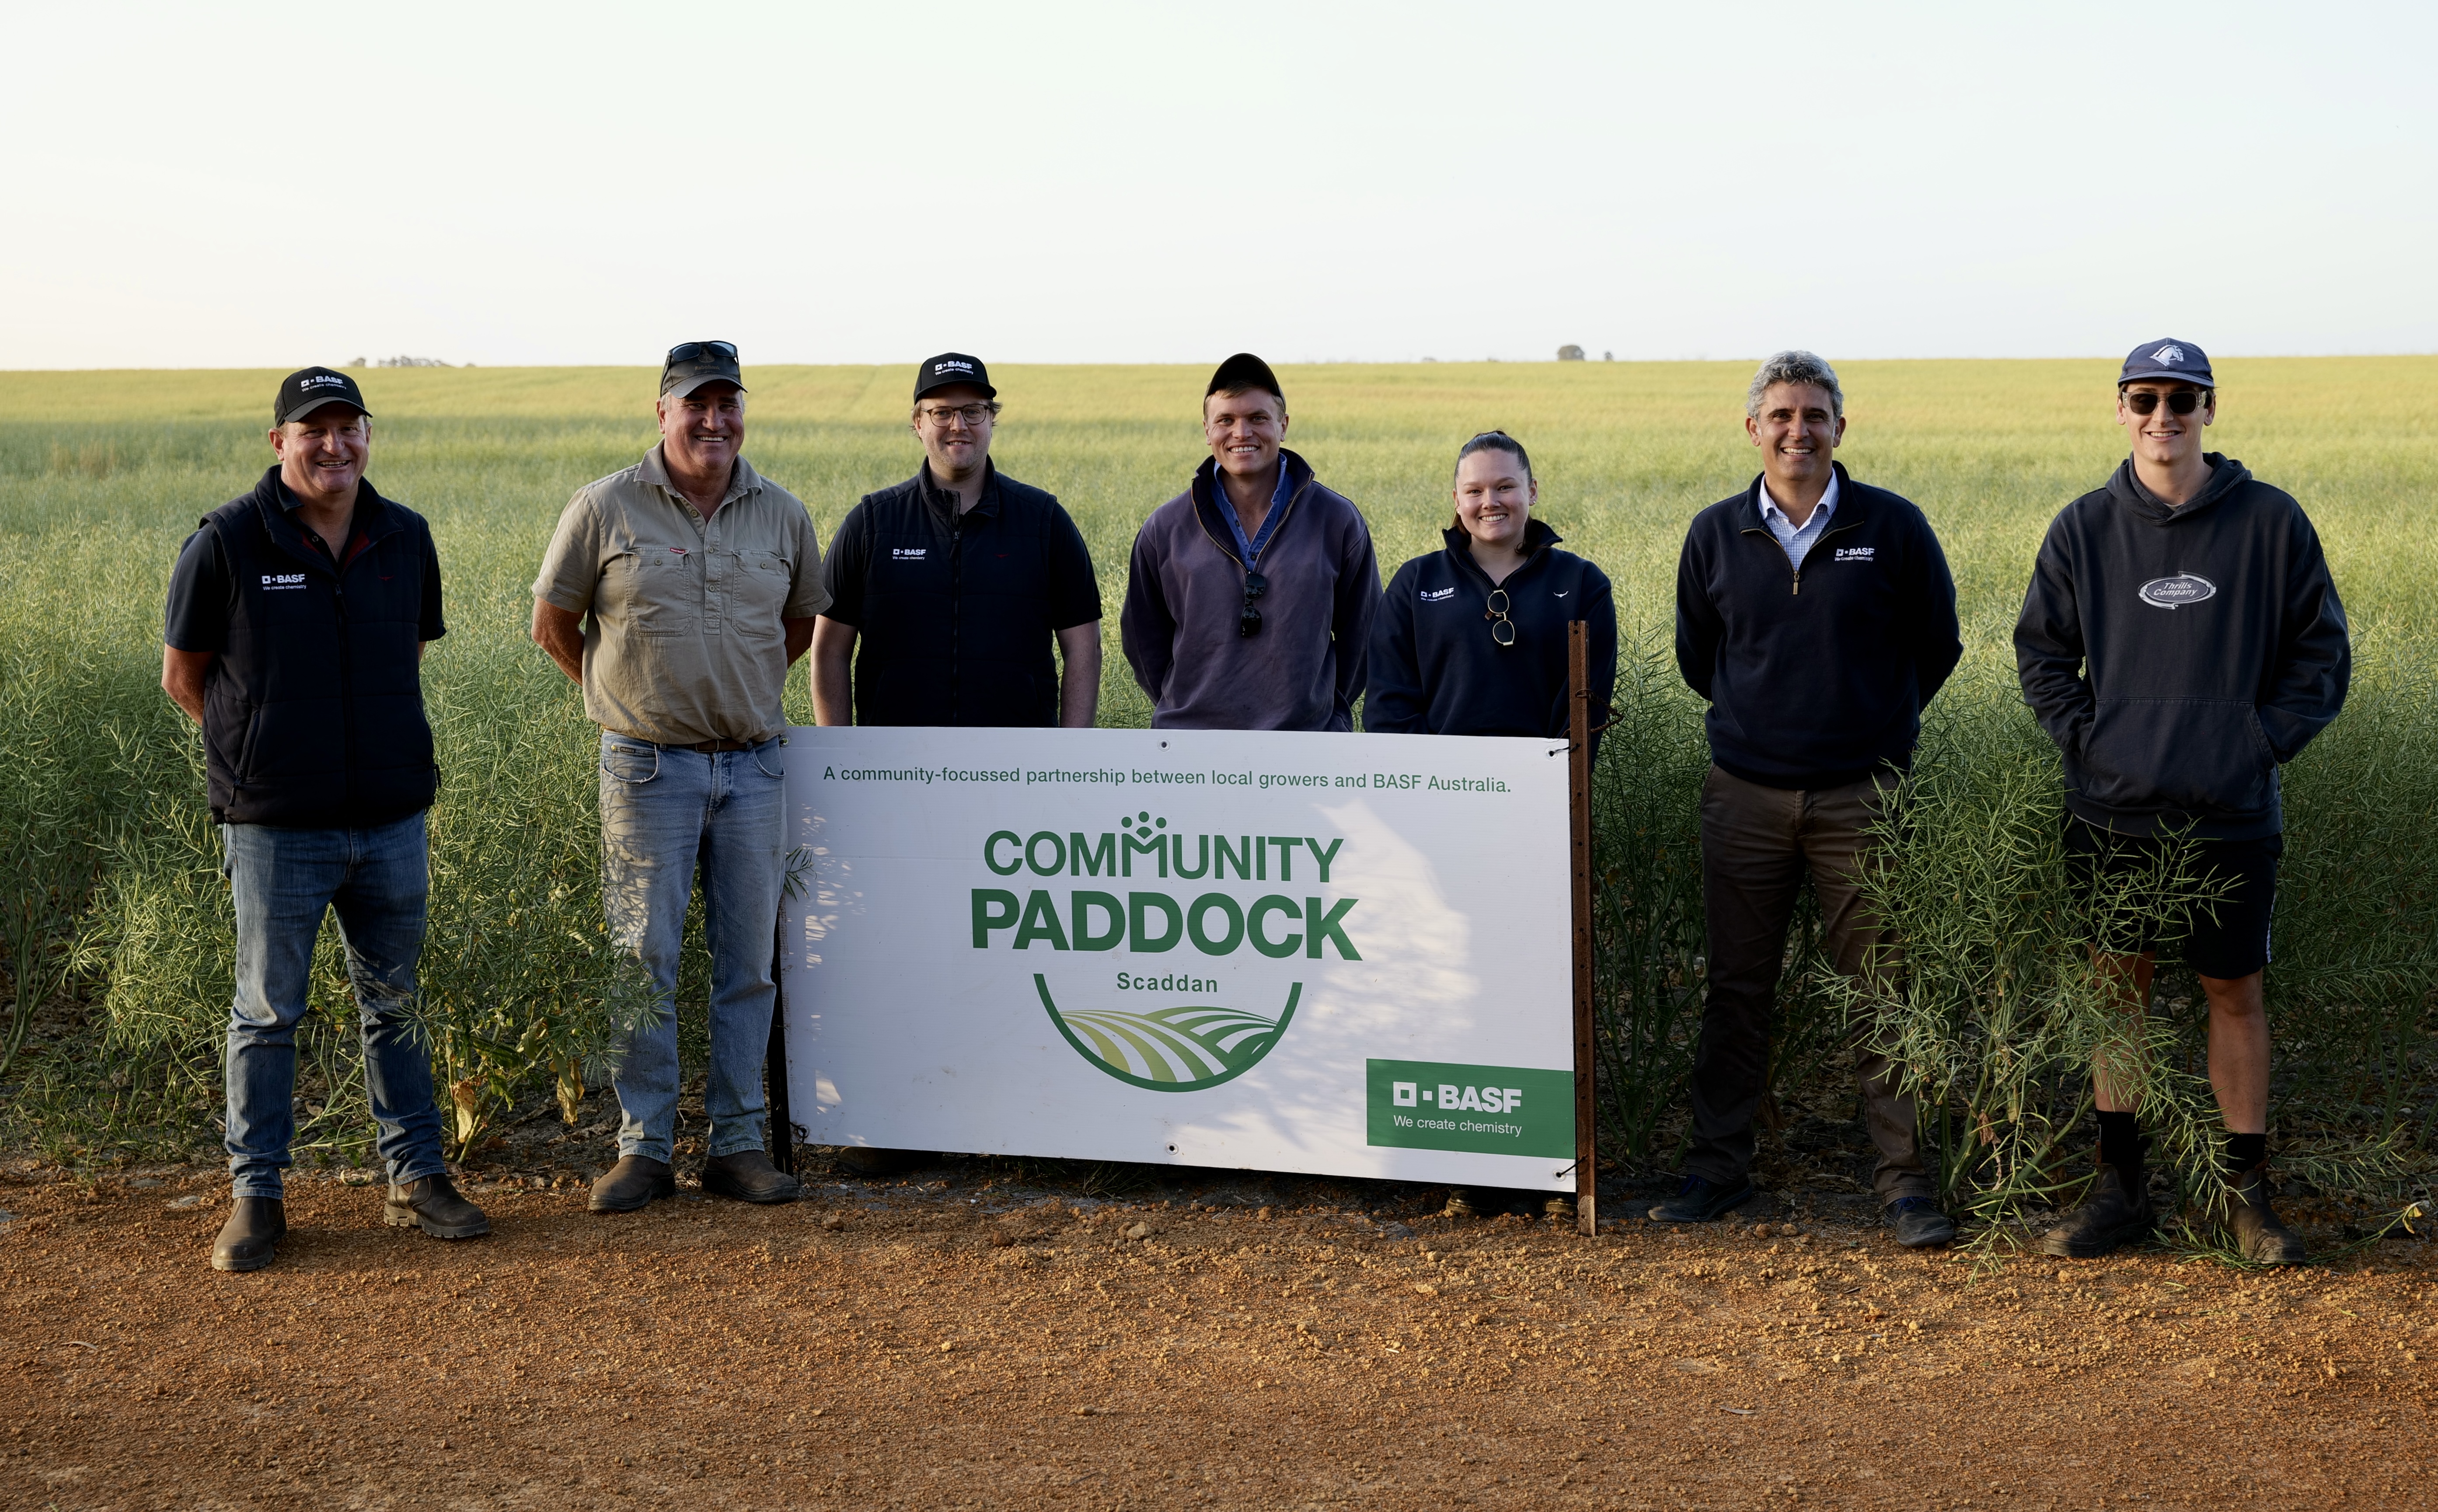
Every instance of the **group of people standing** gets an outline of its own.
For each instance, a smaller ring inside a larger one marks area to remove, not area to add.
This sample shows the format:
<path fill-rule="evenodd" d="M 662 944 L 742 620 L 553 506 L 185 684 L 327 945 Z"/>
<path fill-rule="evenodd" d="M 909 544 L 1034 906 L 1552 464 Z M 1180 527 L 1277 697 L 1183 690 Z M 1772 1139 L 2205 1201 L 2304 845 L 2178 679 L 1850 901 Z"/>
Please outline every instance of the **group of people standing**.
<path fill-rule="evenodd" d="M 768 1159 L 761 1073 L 773 1004 L 771 929 L 782 889 L 783 685 L 805 654 L 820 724 L 1086 728 L 1097 716 L 1103 606 L 1087 545 L 1055 497 L 999 473 L 989 453 L 1000 401 L 980 359 L 945 352 L 917 368 L 910 421 L 924 456 L 912 479 L 860 500 L 822 551 L 805 506 L 743 458 L 747 391 L 733 343 L 691 341 L 666 354 L 656 410 L 662 440 L 636 465 L 579 489 L 562 513 L 534 585 L 533 638 L 581 691 L 598 745 L 603 894 L 610 937 L 657 984 L 660 1008 L 615 1056 L 619 1159 L 591 1188 L 593 1211 L 628 1212 L 672 1194 L 680 1078 L 673 998 L 688 900 L 700 885 L 712 974 L 703 1190 L 745 1202 L 787 1202 L 798 1187 Z M 201 726 L 238 937 L 226 1075 L 233 1206 L 211 1255 L 223 1271 L 267 1266 L 283 1233 L 297 1025 L 319 923 L 336 910 L 359 1004 L 390 1222 L 450 1239 L 489 1231 L 445 1169 L 428 1057 L 411 1020 L 427 888 L 424 815 L 438 788 L 416 667 L 444 626 L 438 557 L 426 523 L 366 481 L 372 416 L 350 376 L 310 367 L 281 382 L 270 439 L 276 460 L 253 491 L 206 516 L 183 551 L 169 589 L 163 686 Z M 2256 1259 L 2300 1259 L 2265 1186 L 2267 1032 L 2260 993 L 2281 820 L 2275 770 L 2338 712 L 2348 675 L 2345 623 L 2311 527 L 2293 500 L 2199 444 L 2216 406 L 2208 360 L 2187 343 L 2153 343 L 2128 358 L 2117 390 L 2130 459 L 2052 524 L 2016 636 L 2024 692 L 2066 757 L 2069 855 L 2098 879 L 2195 835 L 2223 897 L 2181 943 L 2206 988 L 2238 1239 Z M 1921 712 L 1962 657 L 1952 577 L 1923 513 L 1834 462 L 1846 427 L 1837 375 L 1811 353 L 1780 352 L 1754 376 L 1743 423 L 1762 467 L 1750 486 L 1694 517 L 1677 575 L 1677 659 L 1704 700 L 1714 764 L 1701 798 L 1708 974 L 1683 1187 L 1651 1219 L 1706 1222 L 1744 1204 L 1788 930 L 1807 874 L 1839 970 L 1879 983 L 1901 972 L 1901 944 L 1869 911 L 1860 870 L 1918 739 Z M 1161 729 L 1352 730 L 1442 735 L 1567 736 L 1567 624 L 1588 622 L 1596 708 L 1613 694 L 1617 639 L 1609 580 L 1535 515 L 1541 491 L 1523 443 L 1490 430 L 1458 448 L 1443 548 L 1404 563 L 1383 589 L 1365 518 L 1290 448 L 1284 390 L 1267 362 L 1242 353 L 1218 366 L 1202 403 L 1209 459 L 1138 531 L 1121 618 L 1122 647 Z M 2057 1254 L 2101 1255 L 2152 1223 L 2129 1065 L 2097 1064 L 2101 1172 L 2050 1244 Z M 1949 1240 L 1900 1073 L 1863 1032 L 1856 1065 L 1888 1225 L 1907 1246 Z M 2133 1014 L 2146 1006 L 2155 940 L 2141 936 L 2103 960 Z M 1510 1210 L 1538 1196 L 1462 1189 L 1451 1213 Z M 844 1158 L 874 1174 L 919 1157 L 865 1149 Z"/>

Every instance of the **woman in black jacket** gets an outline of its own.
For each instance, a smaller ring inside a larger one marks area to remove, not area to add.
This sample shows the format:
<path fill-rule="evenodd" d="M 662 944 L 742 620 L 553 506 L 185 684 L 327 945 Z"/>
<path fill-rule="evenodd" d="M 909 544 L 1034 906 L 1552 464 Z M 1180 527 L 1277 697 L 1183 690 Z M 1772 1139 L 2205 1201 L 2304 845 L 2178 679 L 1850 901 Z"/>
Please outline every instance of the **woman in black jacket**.
<path fill-rule="evenodd" d="M 1569 733 L 1567 623 L 1587 621 L 1594 723 L 1605 719 L 1616 666 L 1616 617 L 1610 584 L 1602 571 L 1582 557 L 1556 549 L 1560 536 L 1532 515 L 1539 490 L 1523 445 L 1500 430 L 1475 435 L 1459 450 L 1454 479 L 1455 518 L 1444 533 L 1445 549 L 1408 560 L 1395 572 L 1372 626 L 1363 728 L 1377 732 L 1566 738 Z M 1533 1192 L 1458 1187 L 1448 1201 L 1451 1217 L 1532 1210 L 1572 1214 L 1571 1197 Z"/>

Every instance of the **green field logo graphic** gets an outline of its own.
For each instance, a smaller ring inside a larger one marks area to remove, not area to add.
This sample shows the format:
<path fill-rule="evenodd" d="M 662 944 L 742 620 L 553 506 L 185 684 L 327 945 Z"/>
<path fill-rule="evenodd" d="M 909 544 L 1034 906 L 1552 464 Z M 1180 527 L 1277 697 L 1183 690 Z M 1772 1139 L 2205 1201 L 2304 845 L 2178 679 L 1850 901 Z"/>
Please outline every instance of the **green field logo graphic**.
<path fill-rule="evenodd" d="M 1215 1086 L 1234 1079 L 1263 1060 L 1285 1033 L 1299 1001 L 1300 982 L 1292 983 L 1281 1013 L 1274 1020 L 1240 1011 L 1207 1005 L 1187 1005 L 1143 1011 L 1109 1010 L 1062 1011 L 1053 1000 L 1043 974 L 1034 977 L 1043 1007 L 1067 1041 L 1086 1060 L 1111 1077 L 1141 1088 L 1165 1092 L 1188 1092 Z"/>

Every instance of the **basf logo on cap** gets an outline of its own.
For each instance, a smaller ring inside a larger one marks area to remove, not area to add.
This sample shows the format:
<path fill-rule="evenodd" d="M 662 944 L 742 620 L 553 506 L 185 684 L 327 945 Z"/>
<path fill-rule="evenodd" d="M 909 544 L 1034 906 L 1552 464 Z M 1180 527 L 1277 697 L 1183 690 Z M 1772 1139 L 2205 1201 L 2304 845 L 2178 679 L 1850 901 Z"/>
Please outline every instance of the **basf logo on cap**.
<path fill-rule="evenodd" d="M 937 361 L 933 365 L 934 376 L 942 375 L 952 371 L 969 373 L 973 372 L 973 364 L 963 360 L 949 360 Z"/>

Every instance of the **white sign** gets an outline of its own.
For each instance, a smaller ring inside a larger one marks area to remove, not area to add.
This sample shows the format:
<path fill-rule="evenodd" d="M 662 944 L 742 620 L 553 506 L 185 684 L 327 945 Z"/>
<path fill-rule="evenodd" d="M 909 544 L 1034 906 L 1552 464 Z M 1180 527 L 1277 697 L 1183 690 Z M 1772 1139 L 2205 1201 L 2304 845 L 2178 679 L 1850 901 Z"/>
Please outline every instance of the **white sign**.
<path fill-rule="evenodd" d="M 790 837 L 801 884 L 786 907 L 786 1020 L 791 1114 L 814 1143 L 1148 1162 L 1552 1189 L 1571 1188 L 1573 1145 L 1570 924 L 1564 743 L 1539 739 L 1212 731 L 794 728 L 786 746 Z"/>

